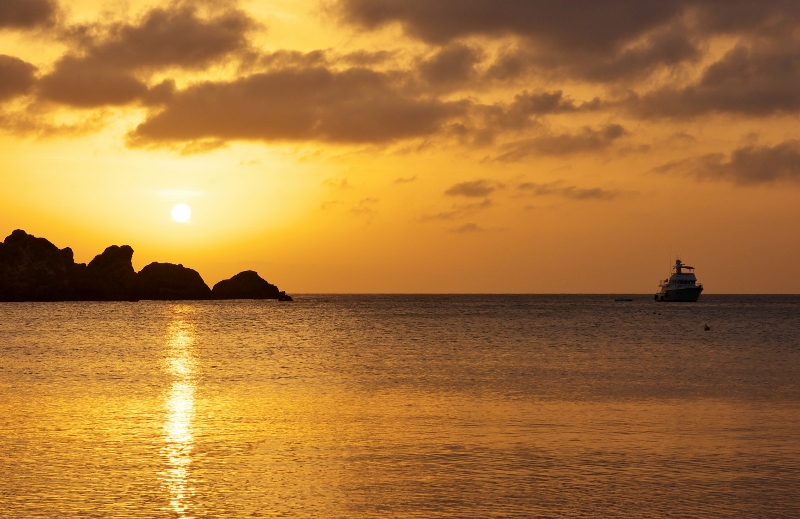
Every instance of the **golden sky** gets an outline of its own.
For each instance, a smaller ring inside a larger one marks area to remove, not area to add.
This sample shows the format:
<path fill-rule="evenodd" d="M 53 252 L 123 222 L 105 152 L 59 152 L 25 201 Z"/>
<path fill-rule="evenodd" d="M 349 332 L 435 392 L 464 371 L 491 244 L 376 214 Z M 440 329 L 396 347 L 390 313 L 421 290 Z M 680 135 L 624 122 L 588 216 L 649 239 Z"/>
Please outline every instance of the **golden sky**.
<path fill-rule="evenodd" d="M 137 269 L 154 260 L 182 263 L 199 271 L 209 285 L 249 268 L 287 292 L 468 292 L 653 293 L 676 253 L 694 267 L 709 293 L 799 293 L 800 284 L 800 3 L 792 1 L 596 0 L 476 0 L 174 1 L 4 0 L 0 5 L 0 235 L 18 228 L 74 249 L 77 262 L 88 262 L 110 244 L 131 244 Z M 185 223 L 174 222 L 169 211 L 177 203 L 190 205 L 193 217 Z"/>

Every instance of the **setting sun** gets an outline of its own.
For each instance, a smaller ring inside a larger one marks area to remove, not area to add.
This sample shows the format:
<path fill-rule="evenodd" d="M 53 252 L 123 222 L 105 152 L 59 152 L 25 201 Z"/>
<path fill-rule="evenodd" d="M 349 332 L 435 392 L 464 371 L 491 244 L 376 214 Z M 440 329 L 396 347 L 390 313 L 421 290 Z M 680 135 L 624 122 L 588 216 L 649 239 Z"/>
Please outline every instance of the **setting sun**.
<path fill-rule="evenodd" d="M 183 204 L 178 204 L 173 207 L 171 211 L 172 218 L 176 221 L 182 223 L 188 221 L 191 216 L 191 209 L 187 205 Z"/>

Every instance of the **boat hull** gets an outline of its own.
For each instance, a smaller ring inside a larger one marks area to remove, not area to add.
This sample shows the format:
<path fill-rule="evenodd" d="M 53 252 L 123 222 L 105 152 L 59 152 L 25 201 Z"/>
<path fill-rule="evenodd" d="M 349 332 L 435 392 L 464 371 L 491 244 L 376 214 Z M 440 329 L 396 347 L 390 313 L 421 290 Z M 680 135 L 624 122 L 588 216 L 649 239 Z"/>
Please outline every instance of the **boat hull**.
<path fill-rule="evenodd" d="M 655 294 L 655 300 L 661 302 L 696 302 L 698 299 L 703 289 L 702 287 L 686 287 L 688 288 L 672 289 L 668 289 Z"/>

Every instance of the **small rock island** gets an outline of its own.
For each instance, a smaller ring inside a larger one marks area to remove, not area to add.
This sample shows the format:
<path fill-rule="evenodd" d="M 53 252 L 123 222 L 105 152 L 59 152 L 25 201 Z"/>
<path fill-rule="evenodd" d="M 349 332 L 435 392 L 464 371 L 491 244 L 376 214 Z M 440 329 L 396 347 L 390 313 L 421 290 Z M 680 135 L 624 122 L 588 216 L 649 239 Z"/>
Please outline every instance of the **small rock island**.
<path fill-rule="evenodd" d="M 72 249 L 68 247 L 60 249 L 46 239 L 31 235 L 22 230 L 14 230 L 0 245 L 0 301 L 108 301 L 269 299 L 281 301 L 292 301 L 291 297 L 250 270 L 242 272 L 209 288 L 197 271 L 179 264 L 152 262 L 136 273 L 132 265 L 133 247 L 112 245 L 87 264 L 75 263 Z"/>

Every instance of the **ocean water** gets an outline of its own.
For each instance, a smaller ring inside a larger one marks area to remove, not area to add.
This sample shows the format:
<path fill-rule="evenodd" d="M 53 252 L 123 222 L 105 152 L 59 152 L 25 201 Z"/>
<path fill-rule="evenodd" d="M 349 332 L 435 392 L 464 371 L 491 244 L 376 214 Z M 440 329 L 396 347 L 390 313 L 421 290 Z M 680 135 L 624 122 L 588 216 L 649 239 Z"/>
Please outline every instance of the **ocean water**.
<path fill-rule="evenodd" d="M 274 302 L 0 303 L 0 518 L 197 518 L 290 517 L 296 518 L 647 517 L 800 517 L 800 296 L 703 296 L 698 304 L 655 304 L 648 295 L 624 304 L 609 296 L 420 296 L 300 295 L 292 305 Z"/>

